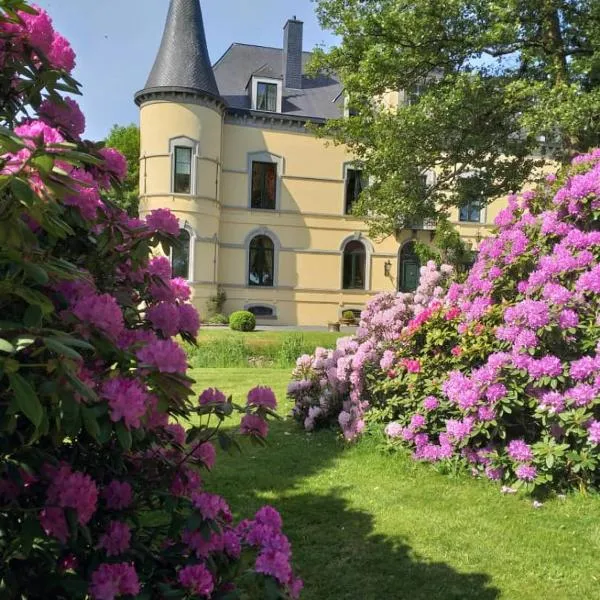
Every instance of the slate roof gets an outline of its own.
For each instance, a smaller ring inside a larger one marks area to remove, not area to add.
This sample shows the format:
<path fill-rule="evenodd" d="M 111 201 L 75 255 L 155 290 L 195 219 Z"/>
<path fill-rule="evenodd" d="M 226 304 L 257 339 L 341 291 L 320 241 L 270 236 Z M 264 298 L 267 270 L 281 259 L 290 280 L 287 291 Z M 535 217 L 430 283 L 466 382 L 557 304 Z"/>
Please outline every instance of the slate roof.
<path fill-rule="evenodd" d="M 204 93 L 218 98 L 219 92 L 209 58 L 200 4 L 198 0 L 171 0 L 160 49 L 145 87 L 138 95 L 157 90 L 188 90 Z"/>
<path fill-rule="evenodd" d="M 252 74 L 259 74 L 267 77 L 279 79 L 283 79 L 283 49 L 234 43 L 217 62 L 213 68 L 220 95 L 229 108 L 251 111 L 251 101 L 246 88 Z M 301 90 L 283 88 L 282 113 L 287 116 L 317 119 L 337 118 L 341 116 L 343 107 L 342 85 L 338 79 L 324 74 L 314 79 L 304 75 Z M 307 64 L 311 56 L 311 52 L 303 52 L 303 67 Z"/>

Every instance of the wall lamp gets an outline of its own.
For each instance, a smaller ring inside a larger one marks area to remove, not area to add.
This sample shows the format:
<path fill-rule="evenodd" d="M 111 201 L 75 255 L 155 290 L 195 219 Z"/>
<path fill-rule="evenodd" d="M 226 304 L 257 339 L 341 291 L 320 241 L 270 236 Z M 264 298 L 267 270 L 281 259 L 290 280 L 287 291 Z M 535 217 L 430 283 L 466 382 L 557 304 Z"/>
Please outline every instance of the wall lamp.
<path fill-rule="evenodd" d="M 392 264 L 390 260 L 387 260 L 384 265 L 384 275 L 387 277 L 389 277 L 391 273 Z"/>

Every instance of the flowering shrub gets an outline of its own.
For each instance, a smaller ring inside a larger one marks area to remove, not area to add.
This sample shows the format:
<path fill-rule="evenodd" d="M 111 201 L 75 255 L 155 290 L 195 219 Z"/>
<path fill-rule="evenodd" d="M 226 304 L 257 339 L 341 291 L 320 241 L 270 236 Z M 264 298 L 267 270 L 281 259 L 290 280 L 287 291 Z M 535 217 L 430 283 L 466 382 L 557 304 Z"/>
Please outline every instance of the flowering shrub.
<path fill-rule="evenodd" d="M 337 360 L 337 373 L 343 375 L 348 368 L 354 390 L 360 385 L 363 407 L 368 399 L 370 420 L 387 422 L 385 430 L 391 444 L 410 448 L 417 460 L 467 465 L 473 473 L 531 490 L 543 487 L 558 489 L 597 487 L 600 434 L 600 150 L 574 159 L 571 169 L 562 177 L 550 176 L 536 190 L 513 196 L 496 220 L 497 235 L 482 241 L 478 260 L 463 284 L 453 283 L 446 294 L 440 294 L 401 331 L 385 326 L 365 349 L 364 337 L 382 321 L 387 310 L 399 303 L 391 297 L 377 298 L 365 312 L 365 323 L 358 339 L 342 343 L 364 348 L 349 361 L 343 357 Z M 339 416 L 342 428 L 358 405 L 351 392 L 346 404 L 352 408 Z M 357 376 L 356 363 L 362 364 L 361 376 Z"/>
<path fill-rule="evenodd" d="M 277 402 L 269 388 L 251 389 L 246 406 L 238 406 L 216 389 L 207 390 L 194 400 L 184 352 L 172 337 L 177 334 L 192 343 L 200 325 L 186 282 L 172 278 L 168 259 L 150 256 L 159 243 L 173 243 L 179 231 L 178 221 L 168 210 L 153 211 L 146 220 L 134 219 L 102 198 L 106 190 L 125 176 L 127 164 L 116 151 L 80 141 L 85 122 L 75 100 L 61 98 L 57 90 L 79 91 L 69 75 L 76 58 L 67 41 L 55 32 L 48 14 L 20 0 L 2 0 L 0 7 L 0 321 L 0 591 L 3 598 L 87 598 L 109 600 L 119 597 L 158 598 L 296 598 L 303 584 L 291 573 L 291 550 L 277 511 L 266 506 L 253 519 L 234 525 L 227 501 L 203 487 L 202 470 L 215 468 L 215 440 L 225 448 L 238 443 L 220 427 L 235 410 L 243 415 L 239 433 L 261 443 Z M 186 430 L 180 423 L 194 423 Z"/>
<path fill-rule="evenodd" d="M 443 264 L 439 270 L 432 261 L 421 269 L 420 285 L 415 292 L 398 294 L 386 293 L 376 296 L 366 307 L 362 314 L 356 336 L 338 339 L 336 350 L 318 349 L 313 357 L 305 355 L 299 358 L 288 388 L 288 393 L 295 403 L 293 414 L 308 430 L 337 420 L 346 438 L 352 440 L 363 431 L 365 425 L 364 416 L 369 404 L 367 397 L 368 391 L 365 387 L 365 374 L 370 364 L 378 364 L 381 360 L 382 368 L 391 370 L 393 365 L 393 353 L 385 349 L 393 342 L 401 338 L 403 333 L 416 327 L 429 316 L 430 306 L 438 304 L 453 271 L 452 267 Z M 409 368 L 418 368 L 418 363 L 409 363 Z"/>
<path fill-rule="evenodd" d="M 296 413 L 305 417 L 317 414 L 318 398 L 346 383 L 339 421 L 347 437 L 352 440 L 364 426 L 364 411 L 368 406 L 370 420 L 387 422 L 385 430 L 391 444 L 409 447 L 417 460 L 467 465 L 474 474 L 533 490 L 544 486 L 556 489 L 597 487 L 600 437 L 600 226 L 600 150 L 574 159 L 571 169 L 561 178 L 551 175 L 535 190 L 511 197 L 496 221 L 498 234 L 481 242 L 479 258 L 463 284 L 453 283 L 446 293 L 415 294 L 412 305 L 401 296 L 381 295 L 366 308 L 357 338 L 344 340 L 326 367 L 331 380 L 316 389 L 316 371 L 310 358 L 301 358 L 289 391 L 297 402 Z"/>
<path fill-rule="evenodd" d="M 421 361 L 423 374 L 389 379 L 373 372 L 371 391 L 380 416 L 394 421 L 393 431 L 387 431 L 392 443 L 410 446 L 416 459 L 434 462 L 457 462 L 468 466 L 474 474 L 532 489 L 543 488 L 597 487 L 598 440 L 594 433 L 599 416 L 600 386 L 600 331 L 597 276 L 600 253 L 599 209 L 600 151 L 576 158 L 572 169 L 559 180 L 551 175 L 537 190 L 510 197 L 508 205 L 497 217 L 497 235 L 482 242 L 479 258 L 464 284 L 453 284 L 436 314 L 429 321 L 394 348 L 394 361 L 416 356 Z"/>

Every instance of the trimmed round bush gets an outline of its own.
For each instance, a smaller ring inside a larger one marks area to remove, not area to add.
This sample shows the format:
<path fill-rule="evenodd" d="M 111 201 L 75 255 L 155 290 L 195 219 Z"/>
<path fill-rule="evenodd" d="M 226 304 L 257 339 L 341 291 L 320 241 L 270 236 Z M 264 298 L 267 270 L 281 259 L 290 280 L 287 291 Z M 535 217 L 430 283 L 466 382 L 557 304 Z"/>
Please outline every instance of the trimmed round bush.
<path fill-rule="evenodd" d="M 254 330 L 256 326 L 256 320 L 255 315 L 248 311 L 238 311 L 231 314 L 229 320 L 230 328 L 235 331 L 249 332 Z"/>
<path fill-rule="evenodd" d="M 207 322 L 208 325 L 228 325 L 229 323 L 229 318 L 225 315 L 221 314 L 217 314 L 210 317 Z"/>
<path fill-rule="evenodd" d="M 355 314 L 350 310 L 345 310 L 347 311 L 343 311 L 342 316 L 343 319 L 349 321 L 355 321 Z"/>

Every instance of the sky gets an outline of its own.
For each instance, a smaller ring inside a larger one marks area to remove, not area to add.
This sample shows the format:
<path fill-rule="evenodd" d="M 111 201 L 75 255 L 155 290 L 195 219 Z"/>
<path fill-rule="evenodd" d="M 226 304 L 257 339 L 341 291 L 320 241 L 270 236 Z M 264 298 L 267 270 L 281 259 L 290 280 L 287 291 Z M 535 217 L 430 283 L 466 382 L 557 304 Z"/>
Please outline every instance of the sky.
<path fill-rule="evenodd" d="M 134 93 L 143 88 L 159 47 L 170 0 L 36 0 L 38 5 L 47 10 L 54 22 L 55 29 L 69 39 L 77 55 L 77 66 L 73 75 L 82 85 L 83 97 L 78 100 L 86 116 L 87 124 L 85 137 L 94 140 L 103 139 L 113 124 L 125 125 L 138 122 L 138 111 L 133 101 Z M 335 40 L 330 33 L 321 30 L 315 15 L 315 4 L 310 0 L 201 0 L 210 57 L 214 64 L 233 42 L 282 47 L 284 23 L 294 16 L 304 21 L 304 49 L 309 50 L 320 44 L 333 45 Z"/>

